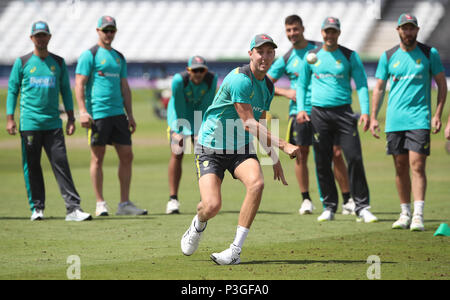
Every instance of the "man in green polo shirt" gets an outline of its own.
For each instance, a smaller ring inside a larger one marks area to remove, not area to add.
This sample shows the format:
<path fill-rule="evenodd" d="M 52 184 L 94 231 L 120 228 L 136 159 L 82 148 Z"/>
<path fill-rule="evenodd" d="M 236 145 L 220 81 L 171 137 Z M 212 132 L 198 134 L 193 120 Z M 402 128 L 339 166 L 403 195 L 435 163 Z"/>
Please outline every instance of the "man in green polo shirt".
<path fill-rule="evenodd" d="M 120 53 L 111 47 L 117 30 L 115 19 L 109 16 L 103 16 L 98 20 L 97 33 L 99 37 L 98 44 L 82 53 L 78 61 L 76 69 L 75 89 L 80 115 L 80 122 L 83 127 L 88 128 L 88 137 L 91 148 L 91 158 L 90 173 L 97 202 L 96 216 L 108 216 L 108 211 L 103 194 L 103 162 L 107 143 L 114 146 L 119 158 L 119 167 L 118 174 L 120 186 L 120 201 L 116 215 L 146 215 L 147 211 L 136 207 L 129 198 L 132 170 L 133 155 L 131 141 L 131 135 L 136 129 L 136 124 L 133 115 L 131 93 L 127 79 L 127 67 L 125 57 Z"/>
<path fill-rule="evenodd" d="M 68 73 L 64 59 L 48 51 L 47 47 L 51 37 L 50 31 L 47 23 L 43 21 L 33 23 L 30 37 L 35 49 L 30 53 L 19 58 L 14 63 L 9 80 L 7 102 L 7 132 L 14 136 L 17 131 L 17 125 L 14 119 L 14 114 L 18 98 L 20 93 L 20 131 L 22 146 L 22 158 L 25 182 L 30 206 L 32 212 L 31 221 L 42 220 L 44 216 L 45 203 L 46 197 L 45 193 L 44 180 L 41 167 L 41 156 L 43 147 L 47 154 L 62 195 L 65 201 L 67 213 L 66 221 L 80 221 L 92 219 L 90 214 L 83 212 L 80 207 L 80 197 L 75 188 L 67 158 L 66 149 L 59 109 L 59 94 L 61 93 L 64 105 L 68 118 L 66 128 L 66 133 L 71 136 L 75 130 L 75 120 L 73 112 L 73 102 Z"/>
<path fill-rule="evenodd" d="M 419 29 L 417 18 L 410 14 L 406 13 L 399 16 L 397 29 L 400 39 L 400 44 L 383 53 L 380 58 L 376 73 L 377 82 L 373 92 L 373 97 L 370 129 L 373 136 L 378 138 L 379 124 L 376 118 L 383 99 L 387 81 L 389 78 L 390 88 L 386 116 L 386 124 L 385 128 L 387 143 L 387 154 L 393 155 L 396 172 L 396 184 L 400 200 L 401 212 L 399 219 L 393 223 L 392 228 L 397 229 L 409 229 L 413 231 L 424 231 L 423 213 L 426 188 L 426 176 L 425 169 L 427 156 L 430 155 L 430 132 L 437 133 L 441 128 L 441 117 L 447 93 L 447 85 L 443 67 L 437 50 L 417 41 L 417 36 Z M 434 78 L 438 87 L 437 105 L 435 114 L 432 118 L 431 97 L 431 78 Z M 414 201 L 414 212 L 412 216 L 410 207 L 411 197 L 411 191 Z"/>

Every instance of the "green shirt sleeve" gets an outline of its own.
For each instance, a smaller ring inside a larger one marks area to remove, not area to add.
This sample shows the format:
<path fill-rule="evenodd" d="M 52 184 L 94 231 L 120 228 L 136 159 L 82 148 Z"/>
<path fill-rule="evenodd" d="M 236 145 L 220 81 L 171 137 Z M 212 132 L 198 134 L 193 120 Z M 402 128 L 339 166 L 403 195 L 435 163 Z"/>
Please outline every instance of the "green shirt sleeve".
<path fill-rule="evenodd" d="M 359 56 L 356 52 L 353 52 L 350 59 L 351 67 L 351 77 L 354 79 L 355 83 L 362 114 L 369 114 L 369 95 L 368 91 L 367 78 L 364 67 L 361 60 Z"/>
<path fill-rule="evenodd" d="M 233 79 L 231 83 L 230 82 L 230 87 L 231 101 L 234 103 L 242 103 L 251 104 L 251 99 L 253 90 L 252 86 L 251 79 L 249 78 L 245 75 L 241 73 L 233 77 Z"/>
<path fill-rule="evenodd" d="M 286 66 L 285 62 L 283 57 L 279 57 L 272 65 L 269 70 L 268 73 L 269 76 L 277 80 L 282 77 L 285 72 Z"/>
<path fill-rule="evenodd" d="M 127 65 L 126 61 L 124 57 L 122 57 L 122 63 L 120 73 L 120 78 L 127 78 Z"/>
<path fill-rule="evenodd" d="M 93 71 L 94 63 L 92 53 L 88 50 L 84 52 L 83 52 L 79 58 L 77 64 L 75 73 L 78 74 L 86 76 L 90 76 L 92 71 Z"/>
<path fill-rule="evenodd" d="M 430 55 L 431 72 L 433 76 L 434 76 L 444 71 L 444 68 L 441 61 L 440 56 L 438 52 L 435 48 L 431 48 Z"/>
<path fill-rule="evenodd" d="M 8 91 L 6 105 L 6 114 L 9 115 L 14 115 L 15 110 L 17 102 L 17 99 L 20 91 L 22 76 L 21 72 L 22 66 L 22 62 L 20 58 L 17 58 L 12 68 L 9 80 L 8 87 Z"/>
<path fill-rule="evenodd" d="M 66 111 L 73 111 L 73 101 L 70 83 L 69 77 L 66 64 L 64 60 L 63 61 L 61 67 L 60 88 L 60 93 L 61 93 L 64 105 Z"/>

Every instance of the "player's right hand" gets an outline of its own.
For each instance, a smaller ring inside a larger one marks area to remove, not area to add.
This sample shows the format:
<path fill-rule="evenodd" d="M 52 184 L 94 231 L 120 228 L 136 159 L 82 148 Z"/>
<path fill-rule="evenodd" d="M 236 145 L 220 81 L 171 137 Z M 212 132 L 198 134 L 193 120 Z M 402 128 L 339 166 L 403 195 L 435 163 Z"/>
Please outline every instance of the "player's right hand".
<path fill-rule="evenodd" d="M 310 121 L 310 119 L 306 111 L 300 111 L 297 115 L 296 119 L 297 123 L 301 123 L 299 124 Z"/>
<path fill-rule="evenodd" d="M 283 151 L 292 159 L 297 158 L 295 157 L 300 156 L 300 147 L 289 143 L 287 143 L 284 148 Z"/>
<path fill-rule="evenodd" d="M 79 116 L 81 126 L 84 128 L 90 128 L 93 120 L 90 114 L 86 112 L 80 112 L 80 118 Z"/>
<path fill-rule="evenodd" d="M 7 123 L 6 129 L 8 133 L 8 134 L 13 135 L 15 135 L 17 132 L 17 126 L 15 121 L 13 120 L 8 120 Z"/>

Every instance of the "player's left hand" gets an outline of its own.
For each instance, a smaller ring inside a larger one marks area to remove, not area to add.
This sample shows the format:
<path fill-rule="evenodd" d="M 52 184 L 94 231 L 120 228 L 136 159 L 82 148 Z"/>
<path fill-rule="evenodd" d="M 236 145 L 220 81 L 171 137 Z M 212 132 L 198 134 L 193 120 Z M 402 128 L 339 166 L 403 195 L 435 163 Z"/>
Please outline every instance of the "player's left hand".
<path fill-rule="evenodd" d="M 359 119 L 359 121 L 358 125 L 362 125 L 360 124 L 364 123 L 363 127 L 363 131 L 365 132 L 369 129 L 370 125 L 370 119 L 368 114 L 362 114 Z"/>
<path fill-rule="evenodd" d="M 129 129 L 130 129 L 132 135 L 136 130 L 136 126 L 137 126 L 133 116 L 128 116 Z"/>
<path fill-rule="evenodd" d="M 432 131 L 433 134 L 435 134 L 439 132 L 441 128 L 442 125 L 440 117 L 434 116 L 431 121 Z"/>

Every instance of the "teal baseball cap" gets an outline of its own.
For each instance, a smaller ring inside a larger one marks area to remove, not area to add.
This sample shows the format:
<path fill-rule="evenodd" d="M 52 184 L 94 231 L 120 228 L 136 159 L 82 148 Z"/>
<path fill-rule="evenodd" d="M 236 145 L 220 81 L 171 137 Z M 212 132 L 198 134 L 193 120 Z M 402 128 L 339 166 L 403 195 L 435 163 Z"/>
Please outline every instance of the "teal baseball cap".
<path fill-rule="evenodd" d="M 322 24 L 322 30 L 325 30 L 329 28 L 332 28 L 337 30 L 340 31 L 340 22 L 338 18 L 332 17 L 326 17 Z"/>
<path fill-rule="evenodd" d="M 264 44 L 269 43 L 274 47 L 272 48 L 277 48 L 277 46 L 269 35 L 265 34 L 257 34 L 252 40 L 250 44 L 250 52 L 253 48 L 257 47 L 255 48 L 259 47 Z"/>
<path fill-rule="evenodd" d="M 47 23 L 43 21 L 36 21 L 38 22 L 34 22 L 31 29 L 31 34 L 32 36 L 37 34 L 40 33 L 45 33 L 50 36 L 50 32 L 49 27 Z"/>
<path fill-rule="evenodd" d="M 416 27 L 418 27 L 418 22 L 416 17 L 411 14 L 407 13 L 402 13 L 404 14 L 401 14 L 398 20 L 398 27 L 399 27 L 406 24 L 412 24 Z"/>
<path fill-rule="evenodd" d="M 98 21 L 97 28 L 102 29 L 106 28 L 107 27 L 112 27 L 117 28 L 115 19 L 113 17 L 109 16 L 102 16 Z"/>
<path fill-rule="evenodd" d="M 208 69 L 207 64 L 206 66 L 206 61 L 203 57 L 196 55 L 190 58 L 188 62 L 188 68 L 193 69 L 191 70 L 196 69 L 203 68 Z"/>

